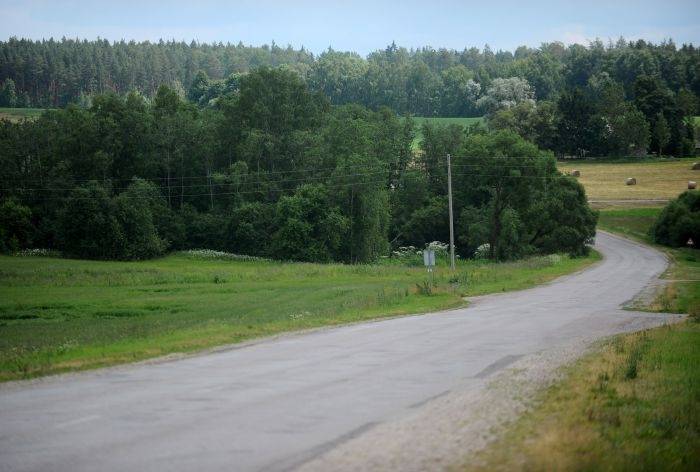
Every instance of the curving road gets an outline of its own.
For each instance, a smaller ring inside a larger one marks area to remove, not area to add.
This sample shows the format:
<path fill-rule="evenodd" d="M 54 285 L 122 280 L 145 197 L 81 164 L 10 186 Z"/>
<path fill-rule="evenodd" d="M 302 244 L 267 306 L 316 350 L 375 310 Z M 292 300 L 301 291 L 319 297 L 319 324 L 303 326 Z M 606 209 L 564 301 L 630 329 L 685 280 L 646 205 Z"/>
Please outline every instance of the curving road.
<path fill-rule="evenodd" d="M 605 255 L 604 261 L 587 270 L 534 289 L 495 296 L 481 297 L 469 308 L 435 314 L 399 318 L 287 336 L 209 354 L 172 361 L 129 366 L 0 387 L 0 471 L 48 471 L 281 470 L 295 468 L 384 423 L 407 415 L 447 391 L 478 391 L 485 388 L 488 378 L 523 356 L 559 347 L 585 336 L 590 339 L 660 324 L 668 318 L 620 310 L 621 306 L 657 278 L 667 265 L 665 257 L 655 250 L 604 233 L 597 236 L 596 248 Z"/>

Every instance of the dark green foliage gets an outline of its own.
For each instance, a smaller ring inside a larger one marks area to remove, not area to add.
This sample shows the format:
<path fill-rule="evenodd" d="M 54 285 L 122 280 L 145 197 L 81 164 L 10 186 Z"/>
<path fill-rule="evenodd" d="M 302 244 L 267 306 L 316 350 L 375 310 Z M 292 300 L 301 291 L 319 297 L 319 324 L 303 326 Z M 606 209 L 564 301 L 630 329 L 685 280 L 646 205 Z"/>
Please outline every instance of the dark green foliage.
<path fill-rule="evenodd" d="M 416 208 L 401 228 L 401 237 L 399 246 L 403 246 L 412 245 L 418 247 L 423 247 L 424 245 L 433 241 L 449 241 L 449 230 L 448 205 L 446 196 L 436 196 L 429 199 Z"/>
<path fill-rule="evenodd" d="M 125 242 L 122 228 L 116 216 L 116 206 L 106 190 L 95 182 L 73 189 L 58 216 L 58 233 L 57 238 L 61 247 L 68 255 L 81 258 L 104 259 L 119 259 L 122 255 Z"/>
<path fill-rule="evenodd" d="M 419 158 L 426 174 L 430 191 L 437 194 L 442 194 L 446 193 L 447 183 L 447 169 L 446 156 L 448 153 L 454 155 L 458 152 L 464 139 L 464 130 L 461 126 L 452 124 L 447 126 L 436 126 L 428 123 L 424 123 L 422 129 L 422 135 L 421 148 L 423 152 Z"/>
<path fill-rule="evenodd" d="M 553 158 L 542 153 L 533 145 L 512 132 L 501 131 L 496 133 L 468 137 L 455 166 L 464 170 L 455 177 L 455 199 L 457 207 L 462 209 L 456 224 L 458 240 L 463 244 L 462 251 L 469 256 L 481 245 L 488 244 L 490 258 L 511 259 L 534 253 L 565 252 L 576 255 L 586 253 L 586 245 L 595 234 L 596 216 L 588 206 L 583 188 L 577 181 L 563 176 L 557 171 Z"/>
<path fill-rule="evenodd" d="M 191 205 L 185 204 L 180 211 L 180 216 L 184 222 L 185 232 L 185 239 L 184 248 L 193 249 L 211 249 L 220 250 L 224 249 L 225 229 L 225 215 L 214 212 L 209 212 L 199 211 Z"/>
<path fill-rule="evenodd" d="M 138 260 L 151 258 L 163 254 L 167 246 L 167 242 L 160 238 L 154 223 L 153 213 L 162 209 L 161 197 L 153 184 L 140 180 L 135 180 L 127 190 L 114 198 L 116 218 L 120 226 L 123 237 L 123 246 L 119 255 L 118 259 Z"/>
<path fill-rule="evenodd" d="M 673 247 L 681 247 L 686 246 L 692 239 L 692 243 L 696 246 L 700 240 L 700 191 L 686 191 L 676 199 L 671 201 L 663 210 L 651 230 L 653 238 L 655 242 Z"/>
<path fill-rule="evenodd" d="M 528 81 L 538 100 L 556 100 L 563 91 L 587 86 L 592 77 L 604 73 L 622 85 L 628 99 L 636 99 L 636 80 L 641 77 L 660 78 L 673 94 L 683 89 L 700 96 L 699 53 L 693 45 L 678 47 L 671 41 L 653 44 L 644 41 L 628 42 L 622 39 L 608 46 L 596 40 L 587 47 L 576 44 L 566 47 L 560 43 L 546 43 L 537 48 L 520 47 L 515 51 L 493 51 L 488 47 L 453 50 L 425 47 L 411 50 L 392 44 L 364 58 L 355 53 L 328 50 L 315 57 L 304 49 L 281 48 L 275 44 L 258 47 L 229 44 L 209 44 L 174 42 L 131 42 L 85 41 L 68 39 L 35 41 L 12 38 L 0 43 L 0 83 L 14 80 L 18 106 L 59 107 L 100 93 L 135 90 L 152 97 L 160 85 L 186 90 L 190 100 L 206 107 L 223 95 L 236 90 L 239 76 L 261 66 L 272 67 L 284 66 L 306 79 L 312 90 L 324 93 L 335 104 L 359 103 L 376 110 L 383 105 L 400 114 L 411 113 L 420 116 L 477 116 L 483 113 L 475 104 L 479 93 L 483 94 L 495 78 L 521 77 Z"/>
<path fill-rule="evenodd" d="M 31 209 L 19 203 L 12 199 L 5 199 L 0 205 L 0 252 L 10 252 L 26 247 L 31 242 L 31 238 L 34 231 L 31 221 Z"/>
<path fill-rule="evenodd" d="M 262 68 L 229 82 L 234 91 L 218 97 L 214 105 L 200 108 L 182 99 L 177 90 L 161 85 L 150 103 L 137 93 L 96 95 L 87 109 L 74 106 L 48 112 L 34 121 L 0 124 L 0 186 L 3 199 L 12 198 L 31 209 L 36 231 L 33 243 L 65 251 L 70 256 L 104 259 L 141 259 L 158 256 L 168 249 L 203 248 L 225 250 L 240 254 L 309 261 L 371 262 L 389 253 L 390 245 L 421 245 L 435 240 L 448 241 L 446 154 L 452 153 L 459 249 L 467 257 L 483 243 L 489 243 L 491 258 L 512 259 L 536 252 L 584 252 L 592 219 L 579 184 L 559 179 L 552 159 L 512 131 L 487 132 L 486 128 L 424 126 L 422 152 L 415 156 L 411 148 L 414 137 L 413 119 L 400 119 L 388 107 L 373 111 L 359 105 L 330 106 L 326 98 L 309 90 L 298 74 L 286 68 Z M 537 114 L 519 105 L 512 115 L 532 120 L 518 131 L 536 140 L 551 140 L 552 118 L 550 113 Z M 213 87 L 202 73 L 189 95 L 198 101 Z M 554 105 L 543 103 L 535 109 L 552 112 Z"/>
<path fill-rule="evenodd" d="M 488 121 L 489 128 L 496 130 L 512 130 L 527 140 L 532 142 L 544 149 L 552 149 L 556 146 L 557 132 L 557 121 L 558 117 L 556 107 L 553 102 L 541 101 L 536 104 L 526 101 L 520 103 L 513 107 L 500 110 L 489 116 Z"/>
<path fill-rule="evenodd" d="M 303 185 L 297 189 L 293 195 L 282 197 L 278 202 L 276 208 L 275 226 L 276 230 L 271 239 L 271 256 L 280 259 L 289 259 L 305 261 L 330 261 L 341 257 L 340 250 L 343 238 L 349 227 L 349 221 L 347 217 L 343 216 L 338 208 L 332 205 L 326 189 L 319 185 Z"/>
<path fill-rule="evenodd" d="M 106 189 L 95 182 L 74 189 L 67 200 L 65 206 L 58 214 L 58 231 L 57 238 L 61 247 L 68 255 L 82 258 L 132 260 L 151 258 L 163 254 L 167 244 L 158 236 L 151 211 L 151 184 L 137 180 L 124 192 L 114 198 L 110 198 Z"/>
<path fill-rule="evenodd" d="M 151 258 L 163 253 L 166 244 L 159 237 L 154 227 L 152 216 L 146 204 L 133 201 L 125 194 L 116 197 L 116 217 L 123 233 L 123 246 L 116 258 L 128 260 L 137 260 Z"/>
<path fill-rule="evenodd" d="M 89 109 L 100 94 L 134 91 L 154 99 L 169 118 L 158 125 L 168 130 L 186 125 L 176 111 L 183 111 L 180 97 L 201 108 L 220 108 L 227 111 L 227 120 L 238 128 L 218 137 L 230 143 L 225 152 L 248 154 L 246 160 L 254 171 L 267 168 L 270 153 L 283 154 L 285 162 L 297 158 L 299 149 L 315 138 L 301 121 L 314 121 L 320 115 L 307 108 L 324 107 L 324 100 L 309 100 L 309 95 L 324 94 L 333 105 L 357 103 L 376 111 L 386 106 L 396 114 L 452 117 L 489 115 L 493 129 L 512 129 L 531 141 L 562 156 L 636 156 L 661 149 L 662 154 L 680 156 L 694 152 L 694 131 L 688 119 L 696 113 L 700 91 L 700 51 L 692 45 L 676 46 L 671 40 L 657 44 L 621 40 L 609 45 L 594 40 L 589 46 L 548 43 L 536 49 L 521 47 L 514 52 L 470 48 L 459 51 L 427 48 L 408 50 L 393 44 L 364 58 L 350 52 L 326 51 L 316 57 L 304 50 L 272 46 L 248 47 L 241 45 L 164 42 L 150 43 L 63 40 L 31 41 L 12 39 L 0 43 L 0 106 L 24 106 L 61 107 L 73 103 Z M 94 157 L 103 164 L 122 160 L 124 149 L 117 149 Z M 178 151 L 184 144 L 173 142 L 169 151 L 159 142 L 171 164 L 179 162 Z M 112 137 L 129 129 L 115 129 L 109 121 L 95 131 L 100 139 L 110 139 L 98 131 L 103 128 Z M 521 84 L 517 98 L 498 85 L 506 82 Z M 135 159 L 122 178 L 131 179 L 141 163 Z M 109 117 L 125 112 L 114 108 L 113 99 L 105 114 Z M 161 91 L 170 89 L 169 106 L 162 105 Z M 142 137 L 134 127 L 134 143 Z M 541 102 L 533 107 L 532 95 Z M 257 68 L 268 72 L 249 74 Z"/>
<path fill-rule="evenodd" d="M 233 252 L 257 256 L 267 256 L 270 243 L 270 236 L 273 230 L 271 226 L 274 216 L 274 205 L 258 202 L 251 202 L 242 205 L 238 208 L 234 210 L 227 229 L 227 249 Z"/>
<path fill-rule="evenodd" d="M 18 106 L 18 100 L 15 83 L 12 78 L 7 78 L 5 81 L 0 83 L 0 107 L 14 107 Z"/>
<path fill-rule="evenodd" d="M 546 191 L 529 209 L 524 220 L 526 224 L 528 244 L 540 251 L 546 253 L 559 252 L 566 252 L 574 256 L 585 255 L 588 251 L 588 244 L 594 239 L 597 220 L 597 213 L 589 208 L 584 190 L 575 178 L 558 174 L 548 176 Z"/>
<path fill-rule="evenodd" d="M 363 151 L 361 147 L 356 150 L 363 153 L 349 155 L 338 165 L 332 180 L 338 187 L 333 200 L 342 210 L 342 214 L 350 221 L 348 232 L 343 239 L 342 250 L 344 255 L 343 260 L 354 263 L 372 261 L 388 253 L 389 245 L 387 240 L 390 212 L 387 184 L 389 172 L 386 163 L 371 155 L 368 148 Z M 352 125 L 351 133 L 358 131 Z M 371 141 L 367 139 L 366 146 L 370 145 Z M 394 157 L 389 154 L 384 159 Z"/>
<path fill-rule="evenodd" d="M 409 222 L 412 218 L 413 213 L 427 203 L 429 195 L 425 173 L 408 171 L 401 174 L 395 181 L 395 188 L 390 192 L 391 220 L 389 237 L 393 246 L 421 245 L 428 241 L 445 239 L 441 237 L 426 240 L 422 238 L 416 241 L 417 230 L 414 223 Z"/>
<path fill-rule="evenodd" d="M 577 88 L 563 93 L 558 102 L 558 110 L 560 118 L 558 124 L 558 141 L 556 144 L 556 148 L 565 154 L 582 157 L 591 153 L 592 143 L 595 138 L 595 129 L 590 125 L 595 111 L 591 103 L 584 94 L 583 89 Z"/>

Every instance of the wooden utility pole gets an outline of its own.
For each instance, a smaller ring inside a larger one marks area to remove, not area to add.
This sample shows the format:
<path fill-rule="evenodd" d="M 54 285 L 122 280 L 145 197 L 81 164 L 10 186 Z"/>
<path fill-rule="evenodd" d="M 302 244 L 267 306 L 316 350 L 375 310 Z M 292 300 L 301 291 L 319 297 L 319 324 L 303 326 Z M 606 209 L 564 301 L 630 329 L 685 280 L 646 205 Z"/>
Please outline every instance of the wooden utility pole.
<path fill-rule="evenodd" d="M 455 251 L 454 238 L 453 215 L 452 186 L 451 169 L 451 158 L 450 154 L 447 154 L 447 163 L 448 185 L 448 195 L 449 217 L 450 243 L 450 263 L 452 271 L 456 270 L 455 269 Z"/>

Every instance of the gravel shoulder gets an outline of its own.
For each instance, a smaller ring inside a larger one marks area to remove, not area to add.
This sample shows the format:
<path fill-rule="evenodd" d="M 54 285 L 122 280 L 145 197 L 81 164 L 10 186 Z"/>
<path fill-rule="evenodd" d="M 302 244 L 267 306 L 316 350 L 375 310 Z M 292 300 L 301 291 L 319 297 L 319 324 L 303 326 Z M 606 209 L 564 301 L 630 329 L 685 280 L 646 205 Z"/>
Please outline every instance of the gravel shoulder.
<path fill-rule="evenodd" d="M 523 357 L 504 358 L 501 362 L 488 367 L 478 377 L 482 378 L 466 389 L 447 392 L 421 405 L 410 415 L 378 425 L 328 450 L 323 451 L 299 466 L 297 470 L 306 472 L 334 470 L 338 471 L 395 470 L 409 471 L 450 470 L 470 462 L 475 454 L 485 448 L 522 414 L 534 406 L 537 393 L 560 378 L 563 368 L 593 349 L 600 340 L 596 337 L 584 336 L 565 345 Z M 629 312 L 625 322 L 620 324 L 618 333 L 633 332 L 684 320 L 684 315 L 649 314 Z"/>

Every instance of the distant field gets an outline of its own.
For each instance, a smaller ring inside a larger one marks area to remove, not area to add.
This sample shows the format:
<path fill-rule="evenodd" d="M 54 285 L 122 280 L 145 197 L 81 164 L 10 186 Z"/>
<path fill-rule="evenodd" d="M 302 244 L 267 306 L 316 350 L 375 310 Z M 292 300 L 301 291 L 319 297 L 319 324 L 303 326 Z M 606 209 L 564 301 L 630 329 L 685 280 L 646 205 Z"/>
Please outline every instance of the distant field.
<path fill-rule="evenodd" d="M 575 169 L 581 172 L 580 182 L 584 185 L 589 199 L 599 205 L 601 201 L 610 200 L 634 203 L 638 201 L 653 200 L 665 200 L 673 198 L 687 189 L 687 183 L 691 180 L 700 182 L 700 170 L 691 170 L 692 164 L 698 159 L 687 158 L 664 161 L 646 161 L 623 163 L 560 162 L 557 167 L 564 172 L 570 172 Z M 628 177 L 633 177 L 637 179 L 637 184 L 630 186 L 624 184 Z"/>
<path fill-rule="evenodd" d="M 5 119 L 13 122 L 17 122 L 23 119 L 32 119 L 36 118 L 42 114 L 46 110 L 39 108 L 8 108 L 0 107 L 0 120 Z"/>
<path fill-rule="evenodd" d="M 425 288 L 427 277 L 424 267 L 387 262 L 377 265 L 314 264 L 204 259 L 184 254 L 175 254 L 156 260 L 138 262 L 108 262 L 39 257 L 0 256 L 0 381 L 123 363 L 176 352 L 186 352 L 283 332 L 402 314 L 426 312 L 464 305 L 463 296 L 527 288 L 581 268 L 599 259 L 596 252 L 587 258 L 574 259 L 564 256 L 535 257 L 512 263 L 491 263 L 483 261 L 459 261 L 457 274 L 453 275 L 445 267 L 446 261 L 442 257 L 435 273 L 435 287 L 430 295 Z"/>
<path fill-rule="evenodd" d="M 466 126 L 482 121 L 484 117 L 415 117 L 413 118 L 419 126 L 426 122 L 432 124 L 443 125 L 456 124 Z"/>
<path fill-rule="evenodd" d="M 475 123 L 483 121 L 483 117 L 414 117 L 416 124 L 416 136 L 412 144 L 412 148 L 417 151 L 420 147 L 420 142 L 422 138 L 421 128 L 423 123 L 429 123 L 435 125 L 444 125 L 457 124 L 466 127 Z"/>

